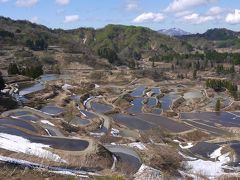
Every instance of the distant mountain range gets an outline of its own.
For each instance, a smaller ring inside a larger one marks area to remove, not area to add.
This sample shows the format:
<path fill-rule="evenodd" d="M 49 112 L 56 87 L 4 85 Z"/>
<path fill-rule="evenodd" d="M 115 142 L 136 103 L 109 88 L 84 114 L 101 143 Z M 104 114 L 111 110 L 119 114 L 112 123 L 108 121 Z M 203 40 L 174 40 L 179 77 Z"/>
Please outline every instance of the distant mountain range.
<path fill-rule="evenodd" d="M 158 31 L 159 33 L 171 36 L 179 36 L 190 35 L 191 33 L 185 31 L 179 28 L 172 28 L 168 29 L 162 29 Z"/>
<path fill-rule="evenodd" d="M 235 39 L 239 39 L 240 35 L 240 32 L 236 32 L 225 28 L 213 28 L 215 29 L 210 29 L 205 32 L 206 33 L 201 34 L 197 33 L 198 34 L 192 34 L 187 37 L 190 37 L 203 38 L 208 40 L 217 41 L 231 40 Z"/>

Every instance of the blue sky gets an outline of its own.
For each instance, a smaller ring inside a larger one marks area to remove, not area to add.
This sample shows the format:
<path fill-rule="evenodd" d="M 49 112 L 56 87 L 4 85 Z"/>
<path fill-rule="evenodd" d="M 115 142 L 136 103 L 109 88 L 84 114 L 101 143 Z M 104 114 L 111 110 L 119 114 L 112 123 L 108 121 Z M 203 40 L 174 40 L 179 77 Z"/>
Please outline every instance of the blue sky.
<path fill-rule="evenodd" d="M 15 19 L 24 19 L 53 28 L 58 28 L 69 29 L 81 27 L 89 27 L 100 28 L 108 24 L 121 24 L 130 25 L 145 26 L 156 30 L 175 27 L 180 28 L 193 33 L 199 32 L 203 32 L 210 28 L 228 28 L 236 31 L 240 31 L 240 0 L 160 0 L 0 0 L 0 15 L 3 16 Z"/>

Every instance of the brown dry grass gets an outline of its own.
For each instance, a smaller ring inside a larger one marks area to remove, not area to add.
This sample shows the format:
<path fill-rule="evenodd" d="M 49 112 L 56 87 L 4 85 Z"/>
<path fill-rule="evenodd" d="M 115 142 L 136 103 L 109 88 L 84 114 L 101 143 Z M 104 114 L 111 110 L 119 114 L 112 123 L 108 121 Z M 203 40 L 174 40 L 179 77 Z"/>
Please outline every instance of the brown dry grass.
<path fill-rule="evenodd" d="M 9 165 L 11 164 L 0 163 L 0 179 L 3 180 L 7 179 L 10 180 L 17 180 L 24 179 L 28 180 L 29 179 L 40 180 L 44 179 L 53 180 L 72 180 L 77 179 L 73 176 L 70 176 L 57 174 L 51 173 L 44 171 L 38 171 L 27 168 L 26 168 L 19 166 Z"/>
<path fill-rule="evenodd" d="M 198 130 L 194 130 L 194 131 L 189 132 L 179 135 L 180 138 L 185 140 L 188 141 L 200 141 L 204 140 L 209 139 L 210 135 L 202 131 Z"/>
<path fill-rule="evenodd" d="M 178 169 L 181 168 L 181 164 L 182 160 L 180 156 L 177 151 L 173 148 L 169 146 L 164 146 L 150 145 L 152 146 L 148 146 L 148 150 L 147 152 L 143 152 L 141 153 L 142 155 L 143 162 L 151 167 L 156 168 L 154 169 L 159 169 L 167 174 L 167 173 L 173 175 L 178 175 Z"/>

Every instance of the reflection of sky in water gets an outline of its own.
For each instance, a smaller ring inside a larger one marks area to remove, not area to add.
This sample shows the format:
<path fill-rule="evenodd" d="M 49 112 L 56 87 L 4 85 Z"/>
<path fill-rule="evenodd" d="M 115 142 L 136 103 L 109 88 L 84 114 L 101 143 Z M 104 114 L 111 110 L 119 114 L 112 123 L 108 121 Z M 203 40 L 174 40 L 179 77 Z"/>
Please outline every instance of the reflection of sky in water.
<path fill-rule="evenodd" d="M 59 77 L 59 75 L 55 74 L 46 74 L 41 76 L 40 75 L 40 80 L 45 81 L 50 81 L 57 80 Z"/>
<path fill-rule="evenodd" d="M 23 89 L 19 91 L 19 95 L 22 96 L 35 92 L 39 91 L 44 89 L 46 87 L 41 83 L 36 83 L 38 84 L 34 84 L 33 86 Z"/>
<path fill-rule="evenodd" d="M 148 100 L 147 104 L 149 107 L 153 107 L 156 106 L 157 102 L 157 99 L 155 98 L 148 98 Z"/>
<path fill-rule="evenodd" d="M 51 105 L 47 105 L 49 106 L 46 106 L 39 110 L 43 111 L 42 112 L 54 115 L 56 115 L 60 114 L 64 112 L 64 109 L 56 106 Z"/>
<path fill-rule="evenodd" d="M 100 113 L 104 113 L 109 111 L 112 110 L 113 107 L 111 105 L 99 103 L 97 102 L 92 102 L 91 105 L 94 110 Z"/>
<path fill-rule="evenodd" d="M 128 112 L 133 113 L 141 113 L 142 112 L 142 108 L 143 104 L 142 101 L 145 99 L 142 97 L 138 98 L 136 98 L 131 102 L 132 106 L 128 108 Z"/>
<path fill-rule="evenodd" d="M 136 88 L 130 95 L 134 97 L 138 97 L 143 95 L 145 88 L 145 86 L 140 86 Z"/>
<path fill-rule="evenodd" d="M 154 94 L 158 95 L 162 93 L 161 92 L 160 88 L 154 87 L 156 88 L 152 88 L 152 90 L 151 90 Z"/>
<path fill-rule="evenodd" d="M 174 100 L 180 97 L 179 95 L 173 94 L 168 94 L 166 95 L 160 99 L 161 104 L 161 108 L 164 110 L 169 110 L 171 105 L 172 105 L 173 100 Z"/>

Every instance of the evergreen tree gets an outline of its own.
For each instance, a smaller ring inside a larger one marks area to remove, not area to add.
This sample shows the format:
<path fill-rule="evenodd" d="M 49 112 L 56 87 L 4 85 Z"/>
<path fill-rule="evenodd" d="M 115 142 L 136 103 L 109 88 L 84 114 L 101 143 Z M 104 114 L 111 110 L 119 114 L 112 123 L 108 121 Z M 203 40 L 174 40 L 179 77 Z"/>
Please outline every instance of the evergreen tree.
<path fill-rule="evenodd" d="M 193 72 L 193 79 L 196 79 L 197 77 L 197 72 L 196 68 Z"/>
<path fill-rule="evenodd" d="M 218 99 L 215 106 L 215 111 L 218 112 L 219 112 L 221 108 L 221 104 L 220 99 Z"/>
<path fill-rule="evenodd" d="M 2 76 L 1 71 L 0 74 L 0 90 L 4 89 L 5 85 L 5 82 Z"/>
<path fill-rule="evenodd" d="M 19 70 L 17 64 L 15 63 L 11 63 L 10 65 L 9 63 L 8 72 L 9 75 L 19 74 Z"/>

